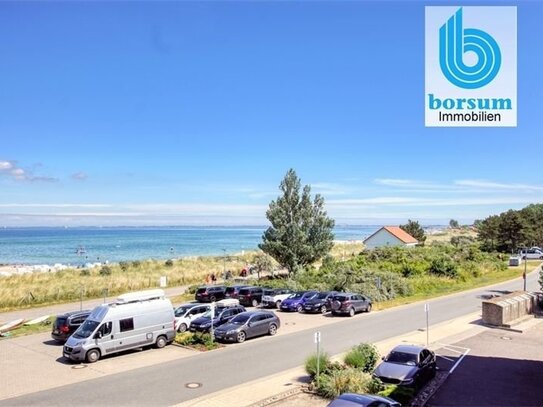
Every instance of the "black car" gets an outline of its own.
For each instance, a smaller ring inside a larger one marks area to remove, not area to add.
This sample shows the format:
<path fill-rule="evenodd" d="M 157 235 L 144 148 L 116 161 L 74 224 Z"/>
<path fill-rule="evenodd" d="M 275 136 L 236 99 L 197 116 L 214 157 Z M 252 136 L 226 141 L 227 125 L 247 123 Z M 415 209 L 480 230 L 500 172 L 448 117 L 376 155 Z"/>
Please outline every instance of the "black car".
<path fill-rule="evenodd" d="M 344 393 L 339 396 L 329 403 L 326 407 L 401 407 L 401 404 L 390 398 L 382 396 L 362 394 L 350 393 Z"/>
<path fill-rule="evenodd" d="M 233 306 L 229 307 L 217 307 L 214 311 L 213 326 L 215 330 L 219 326 L 224 324 L 231 320 L 233 317 L 243 312 L 246 312 L 246 309 L 242 306 Z M 211 328 L 211 311 L 208 312 L 192 321 L 190 325 L 190 331 L 195 332 L 209 332 Z"/>
<path fill-rule="evenodd" d="M 241 305 L 248 306 L 256 307 L 261 303 L 263 294 L 263 288 L 261 287 L 249 286 L 251 287 L 244 287 L 239 290 L 238 299 Z"/>
<path fill-rule="evenodd" d="M 320 312 L 322 315 L 331 310 L 331 301 L 334 296 L 339 293 L 335 291 L 329 291 L 327 292 L 321 292 L 313 298 L 309 299 L 304 303 L 303 307 L 303 311 L 309 313 Z"/>
<path fill-rule="evenodd" d="M 436 372 L 436 357 L 434 353 L 428 349 L 419 346 L 411 345 L 398 345 L 383 359 L 383 361 L 374 371 L 373 376 L 385 383 L 419 388 L 434 377 Z"/>
<path fill-rule="evenodd" d="M 247 285 L 236 285 L 232 286 L 226 287 L 225 294 L 225 298 L 238 298 L 239 292 L 239 290 L 243 288 L 248 287 Z"/>
<path fill-rule="evenodd" d="M 195 300 L 199 302 L 212 302 L 220 300 L 225 298 L 226 286 L 205 286 L 197 289 L 195 296 Z"/>
<path fill-rule="evenodd" d="M 220 341 L 243 342 L 248 338 L 269 334 L 274 336 L 280 326 L 280 320 L 272 311 L 249 311 L 238 314 L 227 323 L 218 327 L 214 333 L 216 339 Z"/>
<path fill-rule="evenodd" d="M 352 293 L 341 293 L 333 296 L 331 300 L 331 310 L 333 315 L 346 314 L 352 317 L 355 313 L 364 311 L 367 312 L 371 312 L 372 304 L 370 299 L 360 294 Z"/>
<path fill-rule="evenodd" d="M 60 343 L 64 343 L 87 318 L 90 314 L 92 310 L 85 310 L 83 311 L 78 311 L 68 312 L 64 314 L 57 315 L 52 327 L 51 337 L 56 341 Z"/>

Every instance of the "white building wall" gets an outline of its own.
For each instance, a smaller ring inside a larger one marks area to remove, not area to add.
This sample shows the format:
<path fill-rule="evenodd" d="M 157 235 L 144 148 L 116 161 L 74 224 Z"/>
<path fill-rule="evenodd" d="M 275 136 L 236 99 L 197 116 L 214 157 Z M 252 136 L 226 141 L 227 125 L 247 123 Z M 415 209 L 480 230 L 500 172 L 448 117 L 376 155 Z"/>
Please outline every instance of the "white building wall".
<path fill-rule="evenodd" d="M 405 246 L 405 243 L 393 235 L 385 229 L 381 229 L 376 233 L 364 242 L 366 248 L 371 249 L 378 247 L 387 246 Z"/>

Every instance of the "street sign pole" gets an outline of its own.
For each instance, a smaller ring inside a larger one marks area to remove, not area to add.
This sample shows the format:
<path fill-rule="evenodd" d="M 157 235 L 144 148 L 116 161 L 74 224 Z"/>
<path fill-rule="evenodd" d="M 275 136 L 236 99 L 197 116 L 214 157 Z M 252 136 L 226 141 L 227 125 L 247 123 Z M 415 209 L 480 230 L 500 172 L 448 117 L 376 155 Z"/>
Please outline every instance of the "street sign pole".
<path fill-rule="evenodd" d="M 314 340 L 317 346 L 317 361 L 316 378 L 317 388 L 319 385 L 320 365 L 320 347 L 321 337 L 321 333 L 322 332 L 318 331 L 314 333 Z"/>
<path fill-rule="evenodd" d="M 527 267 L 527 252 L 525 253 L 524 264 L 523 282 L 523 291 L 526 291 L 526 285 Z"/>
<path fill-rule="evenodd" d="M 426 321 L 426 344 L 428 347 L 429 343 L 429 305 L 430 304 L 426 303 L 424 309 L 425 309 Z"/>
<path fill-rule="evenodd" d="M 211 340 L 213 343 L 214 339 L 214 325 L 215 307 L 215 302 L 212 302 L 210 312 L 211 310 L 211 325 L 210 330 Z"/>

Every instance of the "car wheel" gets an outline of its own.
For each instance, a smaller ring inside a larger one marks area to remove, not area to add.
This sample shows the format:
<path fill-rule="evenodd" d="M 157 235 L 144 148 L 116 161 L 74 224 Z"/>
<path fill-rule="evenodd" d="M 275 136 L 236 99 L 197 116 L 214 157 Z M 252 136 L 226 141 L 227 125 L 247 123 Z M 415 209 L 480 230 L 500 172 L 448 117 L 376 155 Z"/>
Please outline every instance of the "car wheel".
<path fill-rule="evenodd" d="M 327 311 L 327 309 L 325 305 L 322 305 L 320 308 L 320 310 L 321 314 L 325 314 Z"/>
<path fill-rule="evenodd" d="M 178 327 L 177 332 L 182 333 L 184 333 L 187 329 L 187 325 L 184 323 L 183 323 Z"/>
<path fill-rule="evenodd" d="M 236 337 L 236 341 L 237 343 L 241 343 L 245 341 L 246 337 L 246 335 L 244 331 L 239 331 Z"/>
<path fill-rule="evenodd" d="M 86 355 L 86 361 L 89 363 L 94 363 L 99 360 L 101 355 L 99 350 L 97 349 L 93 349 L 89 351 L 88 351 Z"/>
<path fill-rule="evenodd" d="M 156 341 L 156 348 L 160 349 L 165 347 L 167 343 L 167 341 L 165 337 L 163 336 L 159 336 Z"/>
<path fill-rule="evenodd" d="M 271 324 L 269 327 L 269 335 L 273 336 L 274 335 L 277 333 L 277 326 L 275 324 Z"/>
<path fill-rule="evenodd" d="M 369 304 L 366 309 L 366 312 L 371 312 L 372 308 L 372 304 Z"/>
<path fill-rule="evenodd" d="M 251 304 L 253 307 L 257 307 L 258 305 L 258 301 L 255 299 L 253 299 L 251 303 Z"/>
<path fill-rule="evenodd" d="M 211 302 L 215 302 L 216 301 L 216 297 L 215 296 L 211 296 L 210 299 Z"/>
<path fill-rule="evenodd" d="M 349 316 L 352 317 L 355 315 L 355 311 L 354 308 L 350 308 L 349 311 Z"/>
<path fill-rule="evenodd" d="M 275 304 L 277 309 L 280 309 L 281 302 L 279 299 Z"/>
<path fill-rule="evenodd" d="M 298 305 L 296 308 L 297 313 L 298 312 L 302 312 L 303 310 L 303 309 L 302 305 Z"/>

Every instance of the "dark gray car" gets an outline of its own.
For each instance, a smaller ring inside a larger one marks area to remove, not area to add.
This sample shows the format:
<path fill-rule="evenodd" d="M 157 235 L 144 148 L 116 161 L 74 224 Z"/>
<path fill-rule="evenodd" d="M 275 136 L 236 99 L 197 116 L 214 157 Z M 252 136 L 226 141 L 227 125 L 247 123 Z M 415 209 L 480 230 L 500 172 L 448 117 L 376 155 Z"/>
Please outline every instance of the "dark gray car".
<path fill-rule="evenodd" d="M 249 311 L 238 314 L 227 323 L 218 327 L 215 331 L 215 338 L 220 341 L 243 342 L 248 338 L 269 334 L 274 336 L 280 326 L 280 320 L 273 312 L 267 311 Z"/>
<path fill-rule="evenodd" d="M 385 383 L 393 384 L 418 388 L 434 377 L 436 370 L 436 357 L 434 352 L 422 347 L 414 345 L 398 345 L 383 359 L 383 361 L 375 370 L 373 375 Z"/>
<path fill-rule="evenodd" d="M 344 393 L 339 396 L 328 404 L 327 407 L 401 407 L 401 404 L 390 398 L 381 396 L 360 394 L 352 393 Z"/>
<path fill-rule="evenodd" d="M 333 315 L 346 314 L 352 317 L 358 312 L 370 312 L 372 307 L 372 303 L 370 299 L 363 295 L 355 293 L 339 293 L 331 298 L 331 310 Z"/>

